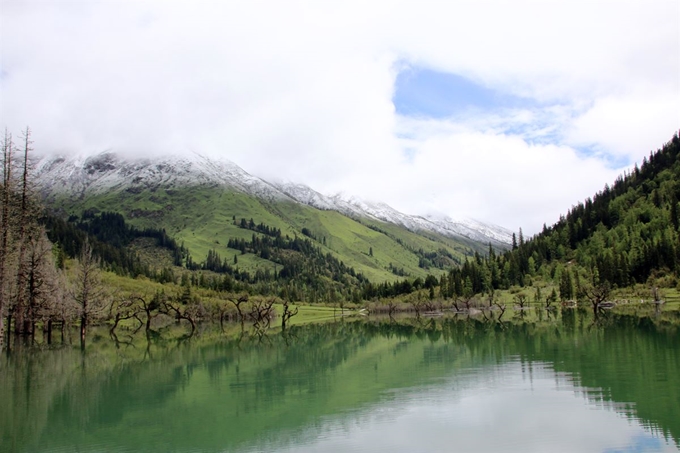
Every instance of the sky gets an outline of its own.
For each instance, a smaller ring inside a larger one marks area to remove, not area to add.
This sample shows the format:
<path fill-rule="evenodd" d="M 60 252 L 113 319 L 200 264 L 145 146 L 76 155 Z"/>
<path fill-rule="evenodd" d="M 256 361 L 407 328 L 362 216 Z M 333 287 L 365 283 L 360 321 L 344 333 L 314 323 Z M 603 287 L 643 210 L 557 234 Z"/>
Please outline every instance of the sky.
<path fill-rule="evenodd" d="M 54 1 L 0 0 L 0 125 L 16 134 L 28 125 L 32 130 L 37 152 L 94 153 L 109 150 L 149 156 L 192 152 L 228 158 L 253 174 L 271 180 L 304 183 L 325 194 L 344 193 L 387 203 L 406 213 L 471 218 L 532 234 L 557 221 L 570 207 L 594 193 L 672 138 L 680 126 L 680 3 L 676 0 L 462 1 L 134 1 Z"/>

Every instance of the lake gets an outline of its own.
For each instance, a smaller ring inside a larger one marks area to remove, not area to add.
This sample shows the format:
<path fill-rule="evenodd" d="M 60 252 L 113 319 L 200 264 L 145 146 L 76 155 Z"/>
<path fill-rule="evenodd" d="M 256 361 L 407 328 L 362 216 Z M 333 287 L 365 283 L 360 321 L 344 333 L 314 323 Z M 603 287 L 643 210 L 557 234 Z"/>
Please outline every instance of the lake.
<path fill-rule="evenodd" d="M 538 323 L 494 323 L 465 318 L 351 320 L 290 327 L 284 334 L 273 330 L 263 335 L 237 331 L 206 330 L 187 339 L 182 329 L 152 334 L 119 335 L 116 343 L 105 330 L 94 334 L 83 353 L 76 344 L 16 348 L 0 358 L 0 451 L 5 452 L 260 452 L 452 452 L 655 452 L 680 451 L 680 336 L 676 327 L 646 318 L 609 317 L 596 323 L 589 316 L 568 310 L 556 320 Z"/>

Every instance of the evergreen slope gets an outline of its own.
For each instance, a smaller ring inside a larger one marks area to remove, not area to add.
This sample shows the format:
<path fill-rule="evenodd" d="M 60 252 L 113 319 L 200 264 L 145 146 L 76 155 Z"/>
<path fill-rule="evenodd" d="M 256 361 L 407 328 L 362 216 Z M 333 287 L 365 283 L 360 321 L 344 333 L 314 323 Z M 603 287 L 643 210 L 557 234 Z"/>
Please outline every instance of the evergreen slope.
<path fill-rule="evenodd" d="M 528 284 L 533 275 L 540 274 L 559 279 L 562 299 L 572 298 L 580 284 L 579 278 L 585 276 L 593 281 L 620 287 L 646 281 L 650 278 L 665 278 L 665 283 L 674 286 L 680 273 L 680 221 L 678 201 L 680 197 L 680 140 L 676 133 L 671 141 L 645 159 L 640 167 L 619 177 L 612 186 L 606 185 L 602 191 L 575 206 L 552 227 L 544 227 L 541 233 L 525 242 L 521 236 L 511 251 L 498 255 L 492 252 L 486 260 L 480 257 L 451 272 L 447 292 L 451 295 L 461 295 L 465 292 L 477 292 Z"/>

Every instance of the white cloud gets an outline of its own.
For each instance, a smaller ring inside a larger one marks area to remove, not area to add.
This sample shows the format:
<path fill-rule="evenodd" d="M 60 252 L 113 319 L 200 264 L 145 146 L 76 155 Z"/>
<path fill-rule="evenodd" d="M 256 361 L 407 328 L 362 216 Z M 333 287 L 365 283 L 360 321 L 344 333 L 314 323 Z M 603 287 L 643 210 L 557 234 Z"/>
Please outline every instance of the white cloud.
<path fill-rule="evenodd" d="M 411 212 L 425 209 L 444 212 L 464 212 L 477 219 L 488 221 L 503 219 L 505 226 L 516 231 L 521 227 L 529 234 L 538 231 L 544 222 L 551 225 L 572 205 L 604 187 L 604 181 L 613 181 L 618 171 L 607 168 L 604 162 L 594 157 L 583 157 L 570 147 L 553 145 L 527 144 L 522 138 L 464 128 L 444 121 L 403 119 L 413 138 L 406 140 L 414 143 L 409 146 L 418 149 L 410 164 L 401 165 L 400 172 L 393 173 L 395 180 L 385 186 L 400 188 L 391 197 L 389 193 L 382 194 L 396 206 Z M 396 179 L 410 182 L 399 186 Z"/>
<path fill-rule="evenodd" d="M 577 145 L 594 145 L 599 147 L 602 152 L 616 156 L 622 156 L 630 160 L 638 160 L 647 151 L 658 149 L 662 144 L 670 139 L 669 133 L 680 127 L 680 100 L 676 97 L 668 97 L 668 93 L 646 93 L 642 95 L 606 96 L 597 100 L 592 107 L 574 120 L 568 133 L 568 140 Z M 649 137 L 659 137 L 655 144 Z"/>
<path fill-rule="evenodd" d="M 94 151 L 110 148 L 152 153 L 192 150 L 223 154 L 257 175 L 305 182 L 322 191 L 342 190 L 385 200 L 414 213 L 433 208 L 455 217 L 469 215 L 532 232 L 608 182 L 616 172 L 605 165 L 609 154 L 636 160 L 666 141 L 680 125 L 679 5 L 676 0 L 613 2 L 512 2 L 501 0 L 490 2 L 273 2 L 42 2 L 2 0 L 2 65 L 0 122 L 14 132 L 30 124 L 39 149 Z M 406 63 L 456 73 L 501 91 L 533 98 L 543 106 L 532 110 L 499 111 L 437 122 L 398 118 L 391 102 L 398 65 Z M 573 149 L 585 145 L 604 154 L 585 158 Z M 404 157 L 404 145 L 414 153 L 412 161 Z"/>

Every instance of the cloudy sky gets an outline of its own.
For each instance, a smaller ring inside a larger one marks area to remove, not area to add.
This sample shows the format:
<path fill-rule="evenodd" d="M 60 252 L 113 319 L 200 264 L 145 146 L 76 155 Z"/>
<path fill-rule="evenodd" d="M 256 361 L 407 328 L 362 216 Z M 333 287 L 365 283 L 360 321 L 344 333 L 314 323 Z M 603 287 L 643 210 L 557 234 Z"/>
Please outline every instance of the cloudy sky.
<path fill-rule="evenodd" d="M 670 139 L 680 125 L 680 4 L 677 0 L 607 1 L 342 1 L 44 1 L 0 0 L 1 71 L 0 76 L 0 124 L 16 133 L 29 124 L 33 130 L 36 149 L 46 152 L 99 152 L 107 149 L 148 154 L 189 152 L 224 156 L 263 178 L 305 183 L 324 193 L 344 192 L 386 202 L 408 213 L 471 217 L 531 233 L 558 220 L 558 216 Z"/>

